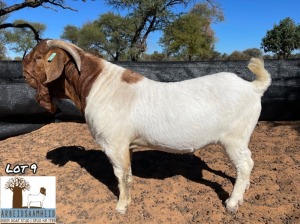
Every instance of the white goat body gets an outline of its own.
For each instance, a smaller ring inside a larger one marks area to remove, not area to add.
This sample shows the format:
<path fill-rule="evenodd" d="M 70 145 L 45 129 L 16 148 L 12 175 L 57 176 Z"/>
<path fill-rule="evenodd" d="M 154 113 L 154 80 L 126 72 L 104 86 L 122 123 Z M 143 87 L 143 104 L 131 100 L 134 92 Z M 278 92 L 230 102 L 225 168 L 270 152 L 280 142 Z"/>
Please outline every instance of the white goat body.
<path fill-rule="evenodd" d="M 202 147 L 210 143 L 217 143 L 239 123 L 249 123 L 248 119 L 255 116 L 256 122 L 261 108 L 260 102 L 261 94 L 253 84 L 242 79 L 231 73 L 220 73 L 180 82 L 168 83 L 163 83 L 150 80 L 145 78 L 136 84 L 130 85 L 121 81 L 120 76 L 124 71 L 119 67 L 110 63 L 105 64 L 109 68 L 110 84 L 100 76 L 93 85 L 87 100 L 87 106 L 85 112 L 88 123 L 97 142 L 105 141 L 102 145 L 111 138 L 114 141 L 119 139 L 122 141 L 126 140 L 133 144 L 157 146 L 177 151 L 193 151 Z"/>
<path fill-rule="evenodd" d="M 249 140 L 261 112 L 261 97 L 271 82 L 269 73 L 264 69 L 262 60 L 252 59 L 249 68 L 258 74 L 258 79 L 252 82 L 246 81 L 232 73 L 219 73 L 181 82 L 167 83 L 158 82 L 144 78 L 132 85 L 122 81 L 120 77 L 126 70 L 105 61 L 104 73 L 106 78 L 100 75 L 93 85 L 87 100 L 87 105 L 85 111 L 86 120 L 95 139 L 102 146 L 112 163 L 120 184 L 120 197 L 117 207 L 118 212 L 124 213 L 130 201 L 129 188 L 131 180 L 131 175 L 129 150 L 139 146 L 149 146 L 156 149 L 172 152 L 192 152 L 211 143 L 219 143 L 225 147 L 227 153 L 237 169 L 237 180 L 233 192 L 227 202 L 227 209 L 232 212 L 236 212 L 243 199 L 243 193 L 249 185 L 249 178 L 253 163 L 248 145 Z"/>
<path fill-rule="evenodd" d="M 261 111 L 261 97 L 271 83 L 270 75 L 264 68 L 263 60 L 253 58 L 248 67 L 256 75 L 256 79 L 252 82 L 245 81 L 232 73 L 220 73 L 180 82 L 164 83 L 153 81 L 129 70 L 90 55 L 74 45 L 54 40 L 40 43 L 23 61 L 24 74 L 28 83 L 38 90 L 37 99 L 39 103 L 51 112 L 56 111 L 51 98 L 59 93 L 73 100 L 77 106 L 84 114 L 90 130 L 97 143 L 102 147 L 113 165 L 114 172 L 119 182 L 120 194 L 116 209 L 121 213 L 125 213 L 131 200 L 130 187 L 132 181 L 131 166 L 131 157 L 132 149 L 141 146 L 151 147 L 160 150 L 180 153 L 185 152 L 192 152 L 211 143 L 219 143 L 224 147 L 229 157 L 237 169 L 237 179 L 230 197 L 226 202 L 227 209 L 232 212 L 236 212 L 243 199 L 243 195 L 250 182 L 250 174 L 253 167 L 253 162 L 248 145 L 250 137 L 257 122 Z M 49 57 L 53 52 L 57 55 L 54 59 Z M 42 61 L 34 60 L 41 57 Z"/>
<path fill-rule="evenodd" d="M 28 196 L 28 200 L 27 207 L 30 208 L 30 204 L 33 202 L 34 203 L 39 203 L 41 208 L 43 208 L 43 204 L 46 194 L 46 190 L 45 188 L 41 188 L 40 193 L 36 194 L 37 195 L 29 194 Z"/>

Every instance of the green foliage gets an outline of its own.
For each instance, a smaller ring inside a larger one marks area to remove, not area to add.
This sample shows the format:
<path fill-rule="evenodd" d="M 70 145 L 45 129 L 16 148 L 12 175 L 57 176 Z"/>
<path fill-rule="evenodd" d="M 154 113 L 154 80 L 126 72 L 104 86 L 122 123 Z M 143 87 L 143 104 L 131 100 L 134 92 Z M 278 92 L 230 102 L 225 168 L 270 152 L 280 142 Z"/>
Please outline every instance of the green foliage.
<path fill-rule="evenodd" d="M 120 56 L 125 55 L 128 50 L 130 45 L 130 41 L 132 38 L 132 34 L 134 29 L 134 25 L 132 19 L 127 17 L 123 17 L 119 15 L 112 13 L 104 14 L 95 22 L 101 33 L 102 34 L 100 42 L 100 48 L 105 51 L 116 61 L 118 61 Z"/>
<path fill-rule="evenodd" d="M 1 15 L 0 18 L 0 24 L 2 24 L 8 17 L 8 15 Z M 0 0 L 0 10 L 6 7 L 6 3 L 4 1 Z"/>
<path fill-rule="evenodd" d="M 33 32 L 27 28 L 20 28 L 16 29 L 9 29 L 4 31 L 5 41 L 7 43 L 10 45 L 10 49 L 16 52 L 16 53 L 20 53 L 23 54 L 23 58 L 25 56 L 28 51 L 36 45 L 36 43 Z M 31 23 L 34 28 L 41 34 L 43 33 L 46 28 L 46 25 L 41 23 Z M 28 23 L 27 21 L 21 20 L 17 20 L 13 22 L 15 23 L 13 24 L 21 24 Z"/>
<path fill-rule="evenodd" d="M 72 44 L 78 45 L 79 39 L 80 28 L 77 27 L 72 25 L 67 25 L 64 29 L 63 34 L 61 36 L 62 40 L 63 39 L 69 40 Z"/>
<path fill-rule="evenodd" d="M 69 25 L 67 25 L 64 29 L 63 33 L 61 36 L 62 40 L 63 39 L 69 40 L 72 43 L 80 47 L 84 50 L 88 52 L 92 53 L 96 55 L 101 55 L 97 46 L 98 46 L 101 39 L 102 35 L 94 22 L 90 23 L 88 23 L 83 25 L 81 29 L 75 26 Z"/>
<path fill-rule="evenodd" d="M 100 55 L 107 54 L 109 58 L 111 58 L 116 61 L 121 57 L 125 55 L 129 48 L 130 40 L 132 36 L 133 23 L 130 19 L 113 13 L 108 13 L 100 16 L 98 20 L 84 25 L 80 28 L 75 27 L 69 25 L 65 27 L 61 38 L 68 40 L 89 52 Z"/>
<path fill-rule="evenodd" d="M 289 17 L 280 21 L 279 25 L 275 24 L 272 30 L 267 31 L 267 32 L 266 36 L 262 39 L 262 41 L 261 45 L 265 53 L 266 52 L 272 52 L 276 54 L 279 58 L 287 59 L 291 55 L 292 51 L 299 49 L 300 49 L 300 25 L 296 25 L 294 21 L 290 18 Z"/>
<path fill-rule="evenodd" d="M 201 4 L 197 4 L 192 8 L 191 13 L 192 13 L 207 19 L 210 23 L 216 23 L 224 21 L 224 15 L 220 8 L 215 6 L 213 6 L 208 3 L 205 3 Z"/>
<path fill-rule="evenodd" d="M 4 35 L 3 31 L 0 31 L 0 60 L 2 60 L 6 58 L 6 48 L 4 44 Z M 7 15 L 5 16 L 0 16 L 0 24 L 1 24 L 6 20 L 8 16 Z M 6 5 L 4 1 L 0 1 L 0 9 L 3 9 Z"/>
<path fill-rule="evenodd" d="M 97 26 L 94 22 L 93 22 L 83 25 L 83 27 L 79 30 L 78 37 L 78 46 L 79 46 L 85 50 L 92 53 L 100 56 L 101 54 L 99 50 L 100 41 L 101 41 L 103 35 L 102 34 L 99 30 Z"/>
<path fill-rule="evenodd" d="M 247 57 L 248 55 L 249 59 L 252 57 L 260 57 L 258 58 L 262 57 L 262 53 L 260 49 L 254 48 L 250 48 L 243 51 L 243 52 Z"/>
<path fill-rule="evenodd" d="M 2 60 L 6 58 L 6 49 L 3 43 L 1 41 L 0 44 L 0 60 Z"/>
<path fill-rule="evenodd" d="M 160 53 L 156 51 L 154 51 L 153 54 L 150 55 L 150 60 L 153 61 L 164 61 L 166 59 L 166 55 L 164 53 Z"/>
<path fill-rule="evenodd" d="M 253 57 L 262 57 L 262 53 L 259 49 L 255 48 L 249 48 L 251 49 L 247 49 L 241 52 L 240 51 L 236 51 L 232 52 L 229 56 L 227 56 L 226 60 L 248 60 L 252 58 Z"/>
<path fill-rule="evenodd" d="M 125 16 L 112 13 L 107 13 L 102 15 L 96 20 L 79 28 L 72 26 L 66 26 L 61 38 L 66 39 L 88 51 L 108 56 L 108 59 L 118 60 L 128 58 L 134 61 L 139 60 L 147 48 L 147 39 L 150 33 L 162 29 L 168 25 L 177 15 L 172 11 L 172 7 L 179 5 L 187 5 L 191 0 L 159 0 L 155 1 L 141 0 L 107 0 L 105 1 L 116 9 L 121 9 L 128 12 Z M 213 48 L 214 34 L 210 27 L 211 23 L 223 20 L 223 14 L 214 7 L 209 7 L 207 3 L 205 7 L 198 6 L 193 9 L 190 17 L 195 17 L 191 21 L 197 20 L 196 18 L 201 17 L 201 23 L 198 24 L 203 33 L 207 34 L 205 37 L 201 36 L 202 40 L 201 44 L 198 43 L 198 57 L 208 54 L 199 53 L 200 49 Z M 153 55 L 158 58 L 163 56 Z M 209 2 L 215 2 L 213 0 Z"/>
<path fill-rule="evenodd" d="M 237 51 L 235 51 L 231 53 L 227 58 L 227 60 L 246 60 L 248 59 L 247 54 L 246 56 L 243 52 Z"/>
<path fill-rule="evenodd" d="M 118 9 L 128 10 L 126 17 L 132 21 L 133 27 L 129 44 L 128 54 L 131 56 L 131 60 L 135 61 L 138 60 L 142 53 L 146 51 L 147 45 L 147 39 L 150 33 L 162 29 L 168 22 L 172 20 L 175 16 L 171 9 L 176 5 L 187 5 L 191 0 L 158 0 L 154 1 L 144 0 L 106 0 L 107 3 Z"/>
<path fill-rule="evenodd" d="M 211 57 L 214 53 L 214 44 L 216 40 L 215 35 L 211 27 L 212 22 L 223 21 L 223 16 L 222 12 L 211 7 L 207 4 L 197 4 L 190 12 L 179 17 L 167 26 L 164 30 L 163 36 L 160 40 L 160 42 L 168 56 L 178 57 L 183 58 L 190 60 L 195 59 L 207 59 Z"/>

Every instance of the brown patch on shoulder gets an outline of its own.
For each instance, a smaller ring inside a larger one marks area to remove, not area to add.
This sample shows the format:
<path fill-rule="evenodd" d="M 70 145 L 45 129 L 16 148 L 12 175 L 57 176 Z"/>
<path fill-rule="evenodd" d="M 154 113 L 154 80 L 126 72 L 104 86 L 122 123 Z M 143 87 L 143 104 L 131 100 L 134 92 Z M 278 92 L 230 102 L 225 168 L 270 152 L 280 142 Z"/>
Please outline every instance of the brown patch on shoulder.
<path fill-rule="evenodd" d="M 126 69 L 122 75 L 121 80 L 127 83 L 132 84 L 136 83 L 140 81 L 144 78 L 144 76 L 129 69 Z"/>

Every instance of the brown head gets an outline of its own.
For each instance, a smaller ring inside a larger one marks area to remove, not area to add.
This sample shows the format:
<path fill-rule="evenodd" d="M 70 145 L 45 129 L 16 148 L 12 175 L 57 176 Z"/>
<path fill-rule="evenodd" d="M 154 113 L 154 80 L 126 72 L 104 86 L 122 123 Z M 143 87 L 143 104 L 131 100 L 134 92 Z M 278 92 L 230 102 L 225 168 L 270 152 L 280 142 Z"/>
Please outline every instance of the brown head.
<path fill-rule="evenodd" d="M 46 196 L 46 188 L 42 187 L 40 189 L 40 193 Z"/>
<path fill-rule="evenodd" d="M 42 187 L 40 189 L 40 193 L 46 196 L 46 188 Z"/>
<path fill-rule="evenodd" d="M 93 63 L 100 64 L 94 56 L 86 56 L 86 53 L 76 46 L 59 40 L 43 40 L 23 59 L 23 73 L 28 84 L 37 90 L 36 101 L 45 108 L 52 113 L 56 112 L 56 107 L 52 100 L 55 98 L 69 98 L 75 103 L 79 110 L 83 111 L 85 102 L 85 97 L 91 85 L 85 80 L 95 80 L 89 76 L 93 77 L 100 73 L 101 69 L 102 68 L 96 69 L 95 74 L 90 74 L 89 68 L 96 68 L 100 66 L 82 65 L 83 61 L 87 61 L 87 57 L 91 58 L 89 63 Z M 81 73 L 81 69 L 86 71 Z M 89 77 L 85 77 L 88 73 Z"/>

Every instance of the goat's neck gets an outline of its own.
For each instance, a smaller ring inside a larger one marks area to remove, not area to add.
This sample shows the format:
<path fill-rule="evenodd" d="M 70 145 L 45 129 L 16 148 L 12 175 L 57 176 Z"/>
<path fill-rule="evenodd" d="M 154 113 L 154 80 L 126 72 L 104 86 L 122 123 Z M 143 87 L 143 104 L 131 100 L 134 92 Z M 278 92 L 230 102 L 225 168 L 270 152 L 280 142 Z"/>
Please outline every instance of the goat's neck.
<path fill-rule="evenodd" d="M 95 56 L 88 54 L 82 54 L 81 57 L 82 63 L 81 72 L 79 73 L 78 69 L 74 63 L 67 63 L 65 67 L 65 84 L 64 84 L 66 96 L 72 100 L 80 111 L 84 114 L 85 109 L 86 105 L 86 98 L 89 93 L 93 83 L 100 74 L 104 66 L 101 59 Z"/>

